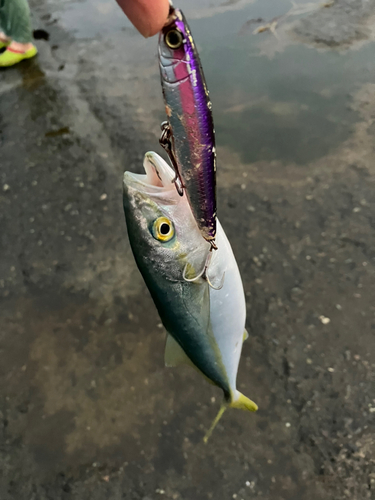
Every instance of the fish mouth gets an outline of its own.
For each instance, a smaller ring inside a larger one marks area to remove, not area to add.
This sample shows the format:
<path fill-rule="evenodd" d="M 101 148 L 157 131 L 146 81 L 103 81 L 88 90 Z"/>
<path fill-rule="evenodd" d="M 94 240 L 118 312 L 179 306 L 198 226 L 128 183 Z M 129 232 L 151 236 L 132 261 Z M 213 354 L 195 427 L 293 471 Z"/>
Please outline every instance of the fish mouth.
<path fill-rule="evenodd" d="M 175 177 L 174 171 L 159 155 L 154 152 L 146 152 L 143 163 L 145 174 L 138 174 L 131 172 L 125 171 L 123 181 L 124 187 L 128 187 L 130 186 L 141 191 L 151 193 L 167 191 L 174 189 L 174 185 L 173 181 Z"/>

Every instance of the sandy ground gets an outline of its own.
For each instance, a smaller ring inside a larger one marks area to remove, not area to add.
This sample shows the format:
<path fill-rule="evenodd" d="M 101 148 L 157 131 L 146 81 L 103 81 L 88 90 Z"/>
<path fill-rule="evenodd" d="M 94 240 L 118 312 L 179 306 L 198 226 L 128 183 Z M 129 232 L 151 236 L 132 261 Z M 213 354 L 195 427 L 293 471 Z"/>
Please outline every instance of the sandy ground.
<path fill-rule="evenodd" d="M 154 53 L 155 40 L 144 41 L 131 28 L 93 40 L 68 34 L 62 22 L 54 22 L 57 1 L 33 0 L 33 12 L 39 26 L 51 32 L 50 42 L 39 42 L 40 58 L 0 73 L 0 238 L 0 500 L 155 500 L 159 499 L 207 500 L 245 500 L 257 497 L 273 500 L 326 500 L 375 498 L 375 284 L 375 163 L 374 159 L 375 84 L 365 84 L 347 100 L 359 116 L 348 139 L 324 156 L 303 167 L 278 161 L 244 164 L 232 151 L 219 146 L 219 214 L 238 259 L 247 296 L 249 340 L 245 344 L 237 386 L 259 404 L 259 413 L 227 412 L 207 445 L 201 439 L 218 409 L 221 393 L 188 369 L 168 370 L 163 367 L 164 335 L 158 316 L 131 255 L 122 209 L 121 178 L 125 168 L 140 172 L 144 151 L 156 148 L 162 106 Z"/>

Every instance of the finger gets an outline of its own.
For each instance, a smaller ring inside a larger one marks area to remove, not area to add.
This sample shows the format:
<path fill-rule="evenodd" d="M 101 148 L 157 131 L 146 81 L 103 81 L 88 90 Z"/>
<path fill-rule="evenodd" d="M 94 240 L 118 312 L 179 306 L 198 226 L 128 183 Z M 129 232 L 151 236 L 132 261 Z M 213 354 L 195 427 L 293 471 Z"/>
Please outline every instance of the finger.
<path fill-rule="evenodd" d="M 169 0 L 117 0 L 117 2 L 123 10 L 129 19 L 143 36 L 148 37 L 155 35 L 164 25 L 168 16 L 169 8 Z"/>

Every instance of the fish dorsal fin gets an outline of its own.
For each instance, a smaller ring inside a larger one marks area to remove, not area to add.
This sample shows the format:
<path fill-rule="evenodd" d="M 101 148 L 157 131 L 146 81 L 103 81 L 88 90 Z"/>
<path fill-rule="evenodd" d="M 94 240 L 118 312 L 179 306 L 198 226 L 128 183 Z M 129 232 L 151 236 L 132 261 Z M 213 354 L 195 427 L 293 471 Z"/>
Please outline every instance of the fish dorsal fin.
<path fill-rule="evenodd" d="M 244 329 L 243 336 L 243 342 L 244 342 L 248 339 L 249 335 L 246 329 Z"/>
<path fill-rule="evenodd" d="M 182 365 L 194 366 L 192 362 L 185 353 L 181 347 L 173 337 L 169 334 L 167 334 L 166 344 L 165 351 L 165 367 L 176 367 Z"/>

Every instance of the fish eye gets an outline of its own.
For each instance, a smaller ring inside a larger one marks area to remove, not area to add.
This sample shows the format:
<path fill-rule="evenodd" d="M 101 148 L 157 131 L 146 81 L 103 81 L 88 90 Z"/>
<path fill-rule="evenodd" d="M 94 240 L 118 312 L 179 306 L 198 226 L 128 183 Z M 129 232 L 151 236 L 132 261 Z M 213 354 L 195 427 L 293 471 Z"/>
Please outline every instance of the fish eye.
<path fill-rule="evenodd" d="M 166 242 L 170 241 L 173 237 L 175 233 L 173 224 L 168 218 L 164 217 L 160 217 L 154 222 L 153 226 L 152 231 L 154 238 L 162 242 Z"/>
<path fill-rule="evenodd" d="M 173 49 L 177 49 L 182 46 L 183 40 L 183 36 L 181 32 L 176 29 L 172 29 L 166 33 L 165 36 L 165 41 L 169 48 Z"/>

